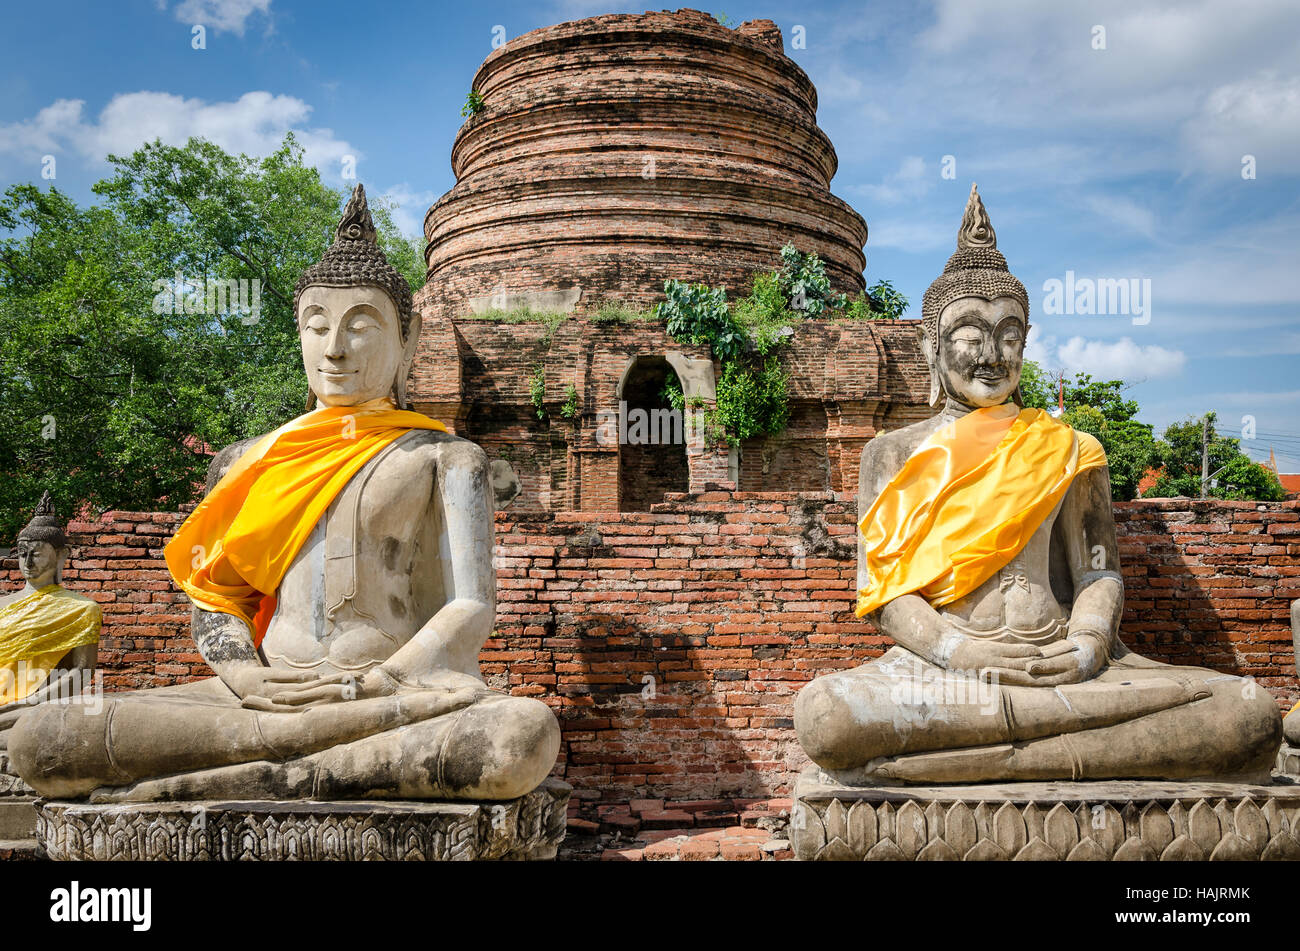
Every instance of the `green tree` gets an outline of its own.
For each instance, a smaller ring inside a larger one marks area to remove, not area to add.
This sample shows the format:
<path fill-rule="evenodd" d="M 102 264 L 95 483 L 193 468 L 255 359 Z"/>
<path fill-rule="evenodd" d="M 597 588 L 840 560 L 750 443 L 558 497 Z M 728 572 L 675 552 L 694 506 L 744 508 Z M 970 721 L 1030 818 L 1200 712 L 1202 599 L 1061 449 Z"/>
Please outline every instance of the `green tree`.
<path fill-rule="evenodd" d="M 1208 414 L 1210 431 L 1206 452 L 1208 459 L 1208 471 L 1214 478 L 1206 494 L 1211 497 L 1238 500 L 1279 501 L 1285 498 L 1285 492 L 1274 474 L 1242 453 L 1239 439 L 1221 436 L 1214 432 L 1215 413 Z M 1183 496 L 1195 498 L 1201 495 L 1202 451 L 1205 418 L 1193 418 L 1167 426 L 1160 448 L 1159 464 L 1163 467 L 1162 475 L 1143 496 L 1149 498 Z"/>
<path fill-rule="evenodd" d="M 1124 381 L 1094 381 L 1088 373 L 1077 373 L 1072 383 L 1067 381 L 1064 386 L 1065 413 L 1062 420 L 1078 430 L 1090 433 L 1100 441 L 1107 455 L 1113 499 L 1130 500 L 1136 497 L 1140 480 L 1159 457 L 1159 447 L 1151 426 L 1135 420 L 1139 407 L 1136 401 L 1123 398 Z M 1022 366 L 1020 388 L 1025 407 L 1054 410 L 1058 407 L 1058 388 L 1055 380 L 1045 375 L 1041 367 L 1027 359 Z"/>
<path fill-rule="evenodd" d="M 297 277 L 327 248 L 347 195 L 325 186 L 290 135 L 275 153 L 260 159 L 230 155 L 211 143 L 193 138 L 183 148 L 152 142 L 126 157 L 109 156 L 114 174 L 93 186 L 100 203 L 82 209 L 57 189 L 12 185 L 0 199 L 0 470 L 0 537 L 11 539 L 47 486 L 66 515 L 75 508 L 167 509 L 196 500 L 211 450 L 278 426 L 303 410 L 307 391 L 291 307 Z M 394 228 L 390 208 L 376 202 L 376 224 L 391 261 L 420 284 L 420 248 Z M 260 308 L 251 314 L 193 293 L 199 284 L 241 279 L 260 288 Z"/>

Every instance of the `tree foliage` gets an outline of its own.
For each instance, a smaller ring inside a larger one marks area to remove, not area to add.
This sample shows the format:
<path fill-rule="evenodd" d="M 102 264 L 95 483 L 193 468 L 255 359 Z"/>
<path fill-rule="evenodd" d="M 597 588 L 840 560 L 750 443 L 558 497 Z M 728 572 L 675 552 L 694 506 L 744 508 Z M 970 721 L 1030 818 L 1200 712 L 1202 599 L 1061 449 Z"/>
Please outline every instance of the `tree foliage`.
<path fill-rule="evenodd" d="M 1285 491 L 1274 474 L 1242 453 L 1239 439 L 1217 435 L 1214 430 L 1215 414 L 1209 412 L 1209 437 L 1206 449 L 1208 473 L 1214 477 L 1207 493 L 1211 497 L 1240 500 L 1279 501 L 1285 498 Z M 1143 497 L 1201 496 L 1202 446 L 1204 435 L 1204 418 L 1194 418 L 1168 426 L 1160 445 L 1159 464 L 1163 471 L 1156 483 L 1145 493 Z"/>
<path fill-rule="evenodd" d="M 268 431 L 303 411 L 307 390 L 291 306 L 297 277 L 328 247 L 347 195 L 323 184 L 290 135 L 274 153 L 263 158 L 231 155 L 210 142 L 192 138 L 183 148 L 153 142 L 124 157 L 109 156 L 113 174 L 92 187 L 100 201 L 83 209 L 60 191 L 22 184 L 9 187 L 0 199 L 0 449 L 0 536 L 11 539 L 47 486 L 64 514 L 84 509 L 169 509 L 196 500 L 211 450 Z M 423 283 L 420 248 L 394 228 L 389 207 L 372 204 L 383 245 L 391 260 L 417 287 Z M 195 286 L 240 279 L 260 282 L 260 308 L 255 315 L 196 302 Z"/>
<path fill-rule="evenodd" d="M 1096 381 L 1088 374 L 1079 372 L 1073 380 L 1064 383 L 1065 413 L 1062 420 L 1078 430 L 1088 432 L 1100 441 L 1107 455 L 1113 499 L 1130 500 L 1137 496 L 1138 486 L 1146 472 L 1158 460 L 1158 444 L 1150 425 L 1139 422 L 1136 418 L 1139 408 L 1136 401 L 1124 398 L 1125 384 L 1120 380 Z M 1047 377 L 1036 363 L 1026 360 L 1022 367 L 1020 390 L 1025 406 L 1052 411 L 1058 409 L 1058 391 L 1055 381 Z"/>

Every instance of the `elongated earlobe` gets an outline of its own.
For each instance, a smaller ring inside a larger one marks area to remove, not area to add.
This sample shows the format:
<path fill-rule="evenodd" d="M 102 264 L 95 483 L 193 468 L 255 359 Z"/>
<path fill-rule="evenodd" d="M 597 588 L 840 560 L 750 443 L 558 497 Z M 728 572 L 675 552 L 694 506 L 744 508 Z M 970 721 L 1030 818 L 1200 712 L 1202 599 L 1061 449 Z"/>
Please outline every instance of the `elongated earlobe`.
<path fill-rule="evenodd" d="M 929 405 L 933 408 L 938 408 L 943 402 L 941 389 L 937 367 L 937 362 L 935 350 L 931 345 L 923 327 L 917 327 L 918 340 L 921 348 L 929 371 L 930 379 Z"/>
<path fill-rule="evenodd" d="M 403 352 L 394 384 L 393 397 L 398 409 L 409 410 L 410 405 L 407 395 L 407 388 L 409 377 L 419 345 L 419 340 L 422 328 L 422 317 L 418 312 L 414 312 L 407 326 L 407 334 L 403 344 Z"/>

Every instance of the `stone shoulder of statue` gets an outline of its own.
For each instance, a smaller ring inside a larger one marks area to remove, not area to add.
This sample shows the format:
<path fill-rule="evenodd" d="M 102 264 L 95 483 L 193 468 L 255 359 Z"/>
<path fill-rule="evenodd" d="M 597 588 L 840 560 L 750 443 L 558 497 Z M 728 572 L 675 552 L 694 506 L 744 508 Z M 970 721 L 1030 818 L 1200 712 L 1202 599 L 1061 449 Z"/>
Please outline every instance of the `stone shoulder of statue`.
<path fill-rule="evenodd" d="M 1251 679 L 1204 669 L 1166 665 L 1128 652 L 1118 639 L 1124 592 L 1105 455 L 1096 439 L 1015 402 L 1028 328 L 1029 296 L 1008 270 L 980 198 L 973 187 L 952 258 L 924 296 L 920 335 L 931 376 L 933 418 L 878 437 L 863 450 L 858 493 L 858 615 L 869 619 L 897 645 L 861 667 L 816 678 L 797 694 L 794 721 L 800 743 L 811 759 L 840 782 L 928 783 L 1071 779 L 1266 779 L 1281 736 L 1278 705 Z"/>
<path fill-rule="evenodd" d="M 306 413 L 270 434 L 222 449 L 209 465 L 207 494 L 166 546 L 165 557 L 173 578 L 194 603 L 191 631 L 198 649 L 217 676 L 196 683 L 109 695 L 98 718 L 68 709 L 43 710 L 20 721 L 10 748 L 21 776 L 44 795 L 110 801 L 233 798 L 304 799 L 512 799 L 535 789 L 553 768 L 560 741 L 558 722 L 544 702 L 490 691 L 480 677 L 477 655 L 491 633 L 496 613 L 493 492 L 485 453 L 406 405 L 405 386 L 420 336 L 408 286 L 379 250 L 363 189 L 358 185 L 340 223 L 334 246 L 299 280 L 294 311 L 311 398 Z"/>

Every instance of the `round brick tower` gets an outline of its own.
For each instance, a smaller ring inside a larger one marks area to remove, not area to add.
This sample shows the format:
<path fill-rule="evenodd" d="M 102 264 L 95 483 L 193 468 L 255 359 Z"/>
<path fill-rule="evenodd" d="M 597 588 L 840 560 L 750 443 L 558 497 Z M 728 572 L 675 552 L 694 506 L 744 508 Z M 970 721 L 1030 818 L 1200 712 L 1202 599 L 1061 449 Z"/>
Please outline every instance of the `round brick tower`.
<path fill-rule="evenodd" d="M 854 210 L 828 191 L 838 160 L 828 137 L 816 126 L 816 90 L 804 71 L 784 54 L 780 30 L 770 20 L 756 20 L 729 30 L 705 12 L 685 11 L 601 16 L 534 30 L 493 51 L 472 80 L 484 108 L 465 122 L 452 147 L 452 165 L 458 183 L 430 209 L 424 221 L 429 284 L 421 295 L 429 315 L 451 317 L 492 308 L 584 311 L 606 299 L 649 303 L 661 298 L 665 278 L 700 281 L 744 294 L 753 271 L 778 267 L 780 247 L 788 243 L 819 253 L 836 290 L 862 291 L 866 224 Z"/>

